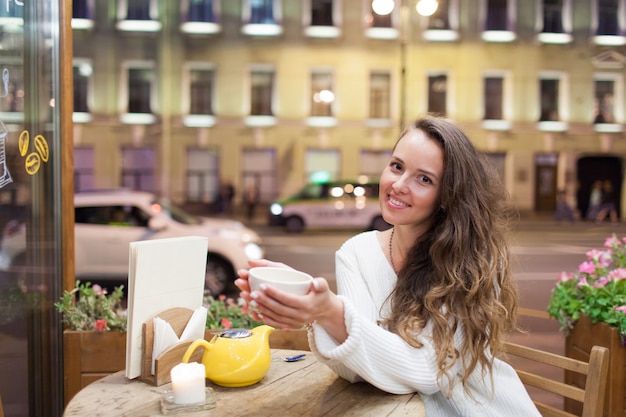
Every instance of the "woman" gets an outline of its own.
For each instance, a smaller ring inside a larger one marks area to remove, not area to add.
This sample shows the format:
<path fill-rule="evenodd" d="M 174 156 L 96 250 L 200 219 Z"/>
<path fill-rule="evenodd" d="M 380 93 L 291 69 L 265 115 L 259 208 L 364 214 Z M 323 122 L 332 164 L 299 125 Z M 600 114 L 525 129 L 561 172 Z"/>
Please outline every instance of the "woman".
<path fill-rule="evenodd" d="M 419 392 L 424 400 L 428 416 L 540 416 L 511 366 L 493 357 L 502 352 L 503 337 L 515 324 L 516 293 L 511 281 L 508 249 L 504 234 L 506 209 L 502 187 L 466 136 L 454 125 L 444 119 L 427 117 L 419 120 L 401 136 L 394 148 L 391 159 L 381 175 L 379 196 L 383 218 L 394 227 L 384 232 L 372 231 L 362 233 L 346 241 L 336 254 L 337 296 L 330 291 L 324 278 L 316 278 L 309 293 L 304 296 L 292 296 L 268 287 L 262 291 L 250 293 L 245 270 L 237 281 L 243 296 L 255 309 L 256 317 L 277 328 L 296 328 L 310 322 L 309 343 L 314 353 L 341 376 L 351 381 L 366 381 L 389 393 Z M 263 261 L 252 265 L 278 265 L 272 262 Z"/>

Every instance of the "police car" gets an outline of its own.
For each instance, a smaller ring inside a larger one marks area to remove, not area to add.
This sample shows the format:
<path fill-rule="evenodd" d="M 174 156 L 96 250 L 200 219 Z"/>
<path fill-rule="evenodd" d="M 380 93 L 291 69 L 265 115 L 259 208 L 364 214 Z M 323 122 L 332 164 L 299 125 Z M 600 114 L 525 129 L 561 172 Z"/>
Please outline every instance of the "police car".
<path fill-rule="evenodd" d="M 270 207 L 270 225 L 284 226 L 289 233 L 299 233 L 308 228 L 348 228 L 385 230 L 390 226 L 382 217 L 378 198 L 379 186 L 377 182 L 342 180 L 344 181 L 313 182 L 308 184 L 295 195 L 273 203 Z"/>

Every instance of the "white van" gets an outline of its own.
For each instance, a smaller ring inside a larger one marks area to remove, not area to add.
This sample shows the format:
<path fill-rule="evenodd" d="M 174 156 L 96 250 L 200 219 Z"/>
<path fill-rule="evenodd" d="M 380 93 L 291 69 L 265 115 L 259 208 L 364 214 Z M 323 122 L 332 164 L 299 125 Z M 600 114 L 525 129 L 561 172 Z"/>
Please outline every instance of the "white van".
<path fill-rule="evenodd" d="M 348 181 L 344 180 L 308 184 L 295 195 L 273 203 L 270 207 L 270 225 L 284 225 L 289 233 L 300 233 L 306 228 L 347 228 L 384 230 L 390 227 L 382 217 L 378 199 L 379 183 L 370 182 Z"/>

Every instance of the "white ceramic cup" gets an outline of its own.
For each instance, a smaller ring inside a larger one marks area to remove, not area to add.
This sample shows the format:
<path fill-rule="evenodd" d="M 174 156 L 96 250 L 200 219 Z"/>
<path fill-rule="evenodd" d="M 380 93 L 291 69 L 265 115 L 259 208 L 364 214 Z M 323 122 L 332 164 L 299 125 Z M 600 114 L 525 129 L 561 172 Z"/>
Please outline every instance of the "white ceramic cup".
<path fill-rule="evenodd" d="M 249 283 L 252 291 L 260 291 L 260 285 L 265 284 L 274 288 L 296 295 L 303 295 L 307 293 L 313 278 L 308 274 L 297 270 L 284 268 L 272 267 L 256 267 L 249 270 Z"/>

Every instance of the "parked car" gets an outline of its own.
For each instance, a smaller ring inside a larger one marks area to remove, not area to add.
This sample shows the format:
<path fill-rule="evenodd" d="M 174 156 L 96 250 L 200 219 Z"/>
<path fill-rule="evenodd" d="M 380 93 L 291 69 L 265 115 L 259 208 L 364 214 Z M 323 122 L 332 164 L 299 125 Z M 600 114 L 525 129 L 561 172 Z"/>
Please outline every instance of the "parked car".
<path fill-rule="evenodd" d="M 99 281 L 124 280 L 128 278 L 129 256 L 129 242 L 194 235 L 208 237 L 208 253 L 205 279 L 206 287 L 214 296 L 232 289 L 237 269 L 248 267 L 248 260 L 263 258 L 260 235 L 237 221 L 224 219 L 213 219 L 194 216 L 180 208 L 150 193 L 124 190 L 112 190 L 77 193 L 74 198 L 75 214 L 75 274 L 77 279 Z M 26 227 L 23 221 L 11 220 L 4 229 L 0 254 L 0 271 L 26 265 Z"/>
<path fill-rule="evenodd" d="M 343 181 L 313 182 L 308 184 L 293 196 L 275 202 L 270 205 L 270 225 L 285 226 L 288 232 L 295 233 L 301 232 L 306 228 L 354 228 L 384 230 L 390 226 L 382 217 L 378 198 L 379 186 L 378 182 L 341 180 Z"/>

